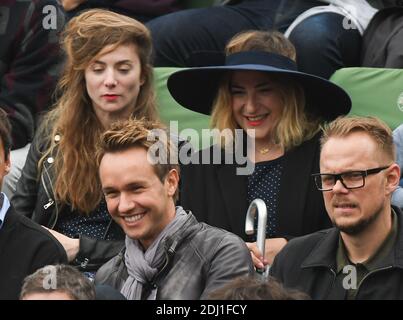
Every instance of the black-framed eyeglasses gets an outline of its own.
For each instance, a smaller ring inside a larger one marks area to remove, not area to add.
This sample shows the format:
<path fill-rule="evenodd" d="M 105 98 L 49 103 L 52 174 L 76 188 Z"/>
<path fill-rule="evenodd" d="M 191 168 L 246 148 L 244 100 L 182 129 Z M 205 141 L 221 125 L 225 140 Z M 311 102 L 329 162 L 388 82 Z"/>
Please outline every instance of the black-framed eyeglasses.
<path fill-rule="evenodd" d="M 338 179 L 346 189 L 354 189 L 361 188 L 365 186 L 365 177 L 372 174 L 376 174 L 390 167 L 390 165 L 386 166 L 364 170 L 348 171 L 337 174 L 323 173 L 312 174 L 315 181 L 316 187 L 321 191 L 331 191 L 335 185 Z"/>

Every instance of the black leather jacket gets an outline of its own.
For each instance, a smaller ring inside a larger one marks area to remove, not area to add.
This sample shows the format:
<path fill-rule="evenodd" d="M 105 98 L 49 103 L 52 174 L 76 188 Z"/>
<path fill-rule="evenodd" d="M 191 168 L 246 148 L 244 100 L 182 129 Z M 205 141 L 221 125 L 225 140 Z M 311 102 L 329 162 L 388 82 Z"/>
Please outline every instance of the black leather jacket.
<path fill-rule="evenodd" d="M 49 145 L 49 141 L 45 141 L 42 134 L 37 134 L 31 146 L 19 181 L 16 187 L 16 191 L 11 201 L 16 211 L 28 217 L 34 221 L 51 229 L 54 228 L 59 217 L 64 213 L 72 210 L 68 204 L 62 204 L 55 202 L 53 191 L 54 172 L 52 166 L 54 160 L 53 155 L 49 155 L 45 160 L 40 171 L 38 171 L 37 163 L 47 149 Z M 119 241 L 95 239 L 84 236 L 80 236 L 80 248 L 76 258 L 72 263 L 77 266 L 83 271 L 96 270 L 104 263 L 119 253 L 124 245 L 124 234 L 122 229 L 111 219 L 103 238 L 105 239 L 109 232 L 113 231 L 115 235 L 119 235 Z M 60 140 L 60 136 L 54 138 Z"/>
<path fill-rule="evenodd" d="M 222 229 L 215 228 L 203 223 L 199 223 L 190 212 L 188 218 L 183 227 L 170 237 L 166 238 L 164 243 L 166 258 L 154 279 L 149 283 L 143 286 L 142 298 L 146 299 L 153 287 L 158 289 L 156 299 L 194 300 L 207 298 L 209 293 L 222 286 L 234 278 L 253 273 L 254 269 L 249 251 L 244 241 L 237 236 Z M 96 275 L 95 284 L 107 284 L 118 290 L 121 290 L 128 275 L 124 259 L 125 249 L 117 256 L 100 268 Z"/>

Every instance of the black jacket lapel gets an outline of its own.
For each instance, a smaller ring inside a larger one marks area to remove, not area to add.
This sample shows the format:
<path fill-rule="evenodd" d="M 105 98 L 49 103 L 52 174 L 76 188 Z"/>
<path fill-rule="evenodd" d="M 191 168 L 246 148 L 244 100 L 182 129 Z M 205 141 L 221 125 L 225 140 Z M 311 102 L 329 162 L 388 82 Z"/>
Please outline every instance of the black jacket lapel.
<path fill-rule="evenodd" d="M 303 220 L 306 203 L 307 195 L 310 190 L 311 175 L 314 165 L 319 163 L 319 144 L 318 140 L 321 134 L 317 134 L 314 138 L 293 149 L 285 155 L 284 163 L 284 167 L 281 180 L 281 184 L 279 196 L 279 228 L 278 232 L 280 236 L 293 235 L 298 235 L 302 233 Z M 283 229 L 287 225 L 287 232 Z"/>
<path fill-rule="evenodd" d="M 229 164 L 217 166 L 217 175 L 219 183 L 219 187 L 223 196 L 223 202 L 226 209 L 226 213 L 230 222 L 232 231 L 236 234 L 242 235 L 245 234 L 245 221 L 247 206 L 247 192 L 246 188 L 247 180 L 246 176 L 236 175 L 236 166 Z"/>

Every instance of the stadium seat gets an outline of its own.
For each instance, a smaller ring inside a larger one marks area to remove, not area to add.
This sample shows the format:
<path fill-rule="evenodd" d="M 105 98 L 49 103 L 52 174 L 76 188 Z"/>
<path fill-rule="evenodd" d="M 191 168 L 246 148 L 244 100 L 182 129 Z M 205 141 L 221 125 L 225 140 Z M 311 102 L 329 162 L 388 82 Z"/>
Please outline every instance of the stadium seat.
<path fill-rule="evenodd" d="M 342 68 L 335 72 L 330 79 L 330 80 L 339 85 L 347 91 L 352 100 L 352 104 L 351 115 L 368 116 L 374 116 L 378 117 L 387 123 L 391 129 L 395 129 L 399 125 L 403 123 L 403 70 L 399 69 L 373 68 Z"/>
<path fill-rule="evenodd" d="M 181 106 L 173 99 L 168 90 L 166 83 L 168 78 L 171 73 L 179 69 L 180 68 L 160 67 L 158 68 L 154 68 L 154 77 L 157 96 L 157 103 L 161 119 L 169 128 L 171 121 L 177 121 L 180 136 L 186 139 L 190 138 L 195 149 L 197 150 L 201 148 L 207 147 L 212 143 L 201 140 L 201 135 L 202 129 L 209 129 L 209 116 L 191 111 Z M 172 125 L 176 125 L 173 122 Z M 197 141 L 193 139 L 198 139 Z"/>

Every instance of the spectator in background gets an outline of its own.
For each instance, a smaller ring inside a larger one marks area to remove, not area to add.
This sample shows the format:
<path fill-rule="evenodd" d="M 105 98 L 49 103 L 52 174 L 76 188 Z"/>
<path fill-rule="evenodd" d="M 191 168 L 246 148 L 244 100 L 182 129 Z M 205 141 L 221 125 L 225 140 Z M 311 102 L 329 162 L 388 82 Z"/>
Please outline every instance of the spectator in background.
<path fill-rule="evenodd" d="M 95 300 L 96 297 L 94 284 L 74 267 L 67 265 L 48 265 L 43 267 L 25 278 L 20 295 L 20 300 Z"/>
<path fill-rule="evenodd" d="M 383 8 L 377 12 L 371 20 L 364 34 L 362 43 L 361 58 L 361 67 L 380 68 L 388 68 L 403 69 L 403 2 L 395 0 L 389 2 L 396 2 L 396 6 Z"/>
<path fill-rule="evenodd" d="M 218 1 L 221 5 L 210 7 L 184 10 L 159 17 L 148 22 L 147 26 L 151 30 L 155 55 L 153 64 L 158 67 L 176 67 L 203 66 L 218 63 L 205 53 L 215 52 L 224 52 L 226 43 L 238 33 L 248 30 L 270 30 L 274 29 L 284 31 L 298 15 L 311 7 L 321 5 L 322 1 L 312 0 L 229 0 L 224 1 Z"/>
<path fill-rule="evenodd" d="M 328 214 L 334 225 L 333 228 L 291 240 L 283 250 L 278 254 L 270 271 L 272 275 L 289 288 L 295 288 L 308 294 L 314 299 L 349 299 L 386 299 L 403 299 L 403 261 L 402 257 L 403 247 L 403 217 L 400 209 L 391 205 L 391 196 L 400 180 L 400 169 L 396 162 L 392 133 L 389 127 L 379 119 L 370 117 L 338 118 L 324 129 L 323 137 L 321 141 L 320 172 L 313 175 L 318 189 L 322 192 Z"/>
<path fill-rule="evenodd" d="M 101 285 L 97 286 L 74 267 L 69 265 L 62 264 L 58 265 L 48 265 L 39 269 L 35 272 L 24 279 L 22 289 L 20 295 L 20 300 L 126 300 L 124 296 L 118 291 L 107 285 Z"/>
<path fill-rule="evenodd" d="M 194 157 L 199 161 L 181 166 L 182 173 L 180 203 L 193 212 L 199 220 L 234 233 L 246 240 L 253 255 L 255 266 L 262 269 L 264 263 L 269 264 L 290 238 L 307 234 L 331 226 L 321 196 L 316 189 L 310 174 L 319 171 L 319 149 L 320 125 L 350 111 L 351 103 L 350 98 L 344 90 L 327 80 L 297 71 L 295 60 L 295 48 L 280 32 L 250 31 L 235 36 L 227 45 L 225 65 L 185 69 L 173 73 L 168 80 L 168 87 L 175 100 L 188 109 L 206 114 L 211 114 L 212 127 L 227 136 L 224 144 L 219 140 L 211 147 L 197 153 Z M 266 203 L 268 210 L 265 253 L 258 252 L 254 238 L 245 236 L 245 218 L 248 206 L 257 197 Z M 254 169 L 243 175 L 237 173 L 242 164 L 235 158 L 240 154 L 246 154 L 245 150 L 232 151 L 242 144 L 236 138 L 236 130 L 248 135 L 255 131 L 253 139 L 255 148 L 248 155 L 248 161 L 255 163 Z M 221 161 L 203 163 L 204 159 L 215 159 L 219 154 Z"/>
<path fill-rule="evenodd" d="M 40 226 L 23 216 L 11 206 L 7 197 L 4 193 L 0 193 L 0 300 L 7 299 L 18 299 L 23 279 L 28 275 L 47 264 L 60 263 L 68 262 L 64 249 L 59 243 L 50 233 Z M 10 133 L 10 124 L 4 111 L 0 109 L 0 185 L 5 175 L 10 171 L 10 148 L 11 144 Z"/>
<path fill-rule="evenodd" d="M 214 51 L 223 52 L 226 44 L 235 34 L 247 30 L 277 30 L 281 32 L 285 32 L 297 49 L 297 60 L 300 71 L 328 78 L 339 68 L 353 66 L 360 66 L 361 60 L 361 42 L 363 33 L 372 17 L 378 9 L 399 4 L 399 0 L 248 0 L 231 0 L 227 1 L 218 1 L 221 5 L 210 7 L 185 10 L 169 14 L 150 20 L 147 24 L 152 33 L 155 56 L 154 66 L 171 67 L 204 66 L 221 63 L 205 53 Z"/>
<path fill-rule="evenodd" d="M 323 76 L 327 78 L 337 69 L 344 66 L 359 66 L 361 36 L 364 28 L 376 10 L 363 0 L 224 0 L 215 1 L 216 5 L 183 10 L 186 1 L 167 0 L 154 2 L 139 0 L 106 1 L 94 0 L 63 0 L 64 7 L 69 10 L 74 7 L 78 10 L 94 7 L 102 7 L 126 14 L 146 22 L 153 36 L 154 56 L 154 65 L 158 67 L 177 67 L 202 66 L 220 63 L 219 58 L 213 58 L 211 52 L 223 53 L 226 43 L 237 33 L 248 30 L 278 30 L 284 33 L 296 18 L 309 9 L 320 6 L 319 11 L 313 11 L 320 14 L 308 19 L 299 25 L 291 35 L 291 39 L 297 47 L 299 65 L 301 71 Z M 322 13 L 323 6 L 328 4 L 337 9 L 330 13 Z M 353 17 L 353 21 L 345 29 L 343 22 L 346 16 Z M 322 28 L 316 28 L 319 23 Z"/>
<path fill-rule="evenodd" d="M 299 70 L 305 72 L 328 78 L 338 69 L 343 67 L 360 66 L 361 60 L 361 40 L 363 33 L 372 17 L 378 9 L 402 4 L 397 0 L 216 0 L 213 6 L 183 10 L 189 1 L 171 0 L 152 1 L 132 0 L 63 0 L 64 7 L 72 14 L 85 8 L 102 7 L 132 16 L 146 23 L 152 33 L 155 56 L 154 65 L 158 67 L 178 67 L 201 66 L 220 64 L 219 54 L 215 59 L 210 52 L 223 53 L 226 44 L 235 34 L 247 30 L 278 30 L 286 33 L 297 49 Z"/>
<path fill-rule="evenodd" d="M 68 24 L 64 32 L 63 43 L 67 58 L 62 78 L 59 82 L 60 91 L 63 92 L 54 109 L 47 114 L 32 144 L 12 202 L 20 213 L 49 228 L 55 237 L 63 244 L 70 262 L 93 276 L 98 267 L 118 253 L 123 245 L 124 234 L 120 227 L 113 222 L 107 210 L 98 175 L 98 167 L 94 160 L 95 146 L 101 135 L 114 121 L 128 118 L 133 115 L 154 120 L 158 118 L 154 97 L 151 58 L 151 40 L 149 32 L 143 24 L 131 18 L 101 9 L 93 9 L 73 18 Z"/>
<path fill-rule="evenodd" d="M 235 279 L 229 283 L 213 292 L 209 295 L 209 299 L 214 300 L 310 300 L 309 296 L 296 290 L 289 290 L 285 288 L 275 279 L 271 277 L 265 278 L 258 276 L 246 276 Z"/>
<path fill-rule="evenodd" d="M 367 54 L 361 50 L 367 50 L 367 46 L 362 47 L 363 36 L 370 22 L 377 11 L 383 8 L 401 4 L 401 0 L 320 0 L 321 6 L 312 8 L 304 12 L 299 16 L 295 20 L 285 32 L 285 34 L 296 47 L 298 66 L 300 71 L 317 75 L 326 78 L 330 78 L 333 73 L 339 69 L 345 67 L 359 67 L 362 63 L 362 56 Z M 373 55 L 368 51 L 367 60 L 367 64 L 374 59 Z M 380 48 L 379 41 L 374 41 L 373 45 L 375 50 Z M 385 42 L 389 41 L 390 37 L 385 37 L 384 34 L 379 34 L 380 39 L 386 38 Z M 370 34 L 367 42 L 372 41 Z M 297 0 L 296 2 L 305 2 L 305 0 Z"/>
<path fill-rule="evenodd" d="M 94 8 L 101 8 L 111 10 L 120 14 L 124 14 L 144 23 L 155 17 L 182 9 L 184 8 L 185 0 L 160 0 L 156 1 L 144 0 L 60 0 L 69 17 L 79 14 L 83 10 Z"/>
<path fill-rule="evenodd" d="M 48 110 L 52 103 L 51 98 L 57 80 L 62 59 L 59 47 L 58 35 L 64 24 L 64 13 L 56 0 L 33 0 L 31 1 L 1 1 L 0 6 L 0 107 L 8 113 L 12 128 L 12 148 L 11 157 L 13 161 L 10 174 L 4 180 L 4 191 L 10 198 L 15 190 L 15 186 L 21 171 L 38 123 L 39 113 Z"/>
<path fill-rule="evenodd" d="M 301 14 L 291 25 L 286 31 L 285 34 L 296 47 L 298 66 L 300 71 L 317 75 L 325 78 L 329 78 L 337 70 L 343 67 L 360 66 L 361 45 L 362 35 L 370 20 L 377 10 L 364 0 L 321 0 L 322 6 L 312 8 Z"/>

